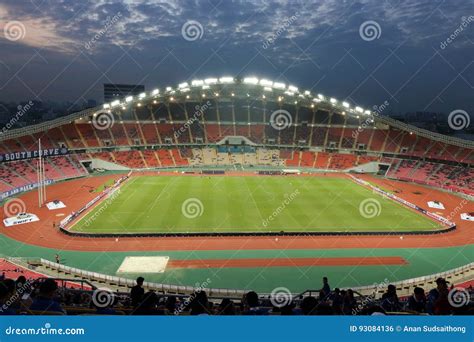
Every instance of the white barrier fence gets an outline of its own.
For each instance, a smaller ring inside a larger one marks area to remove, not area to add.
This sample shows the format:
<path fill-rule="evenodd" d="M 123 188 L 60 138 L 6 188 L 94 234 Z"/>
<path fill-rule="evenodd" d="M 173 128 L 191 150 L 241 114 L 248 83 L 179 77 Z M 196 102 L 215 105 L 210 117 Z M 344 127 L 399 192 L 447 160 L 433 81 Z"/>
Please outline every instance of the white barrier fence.
<path fill-rule="evenodd" d="M 136 285 L 135 280 L 84 270 L 60 264 L 41 258 L 33 260 L 44 266 L 58 271 L 94 281 L 106 283 L 120 287 L 132 287 Z M 474 279 L 474 262 L 466 265 L 453 269 L 438 273 L 400 281 L 390 282 L 399 289 L 416 286 L 428 283 L 433 282 L 440 277 L 449 279 L 460 274 L 466 274 L 465 278 L 469 280 Z M 161 293 L 182 294 L 191 294 L 198 288 L 191 286 L 171 285 L 149 282 L 144 282 L 144 287 Z M 241 298 L 247 291 L 243 290 L 210 288 L 202 288 L 211 297 Z M 365 294 L 369 293 L 373 293 L 381 290 L 380 284 L 366 285 L 368 286 L 351 287 L 354 291 Z M 8 260 L 15 260 L 15 258 L 11 258 Z"/>

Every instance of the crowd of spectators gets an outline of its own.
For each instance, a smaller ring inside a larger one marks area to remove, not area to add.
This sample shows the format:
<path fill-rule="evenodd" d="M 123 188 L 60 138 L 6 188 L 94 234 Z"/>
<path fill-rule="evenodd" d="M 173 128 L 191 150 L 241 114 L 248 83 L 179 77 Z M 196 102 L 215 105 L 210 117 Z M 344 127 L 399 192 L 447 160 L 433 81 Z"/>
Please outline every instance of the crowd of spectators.
<path fill-rule="evenodd" d="M 58 286 L 58 281 L 50 278 L 46 278 L 30 281 L 21 275 L 17 280 L 5 279 L 5 275 L 0 275 L 0 315 L 31 314 L 104 314 L 113 315 L 117 314 L 136 315 L 374 315 L 397 314 L 454 315 L 473 314 L 473 303 L 470 299 L 461 305 L 453 305 L 449 297 L 453 287 L 444 278 L 437 278 L 435 287 L 426 294 L 423 288 L 416 287 L 411 296 L 399 299 L 395 285 L 389 285 L 380 299 L 375 299 L 375 296 L 357 296 L 353 290 L 331 289 L 327 278 L 323 278 L 323 287 L 316 292 L 319 296 L 303 295 L 295 298 L 289 297 L 283 305 L 276 305 L 270 296 L 260 296 L 254 291 L 247 292 L 242 299 L 234 300 L 227 298 L 220 299 L 208 298 L 207 293 L 200 289 L 189 296 L 162 295 L 153 291 L 147 291 L 143 288 L 144 278 L 139 276 L 136 284 L 129 293 L 107 292 L 97 294 L 97 290 L 90 291 Z M 472 287 L 466 293 L 473 294 Z"/>

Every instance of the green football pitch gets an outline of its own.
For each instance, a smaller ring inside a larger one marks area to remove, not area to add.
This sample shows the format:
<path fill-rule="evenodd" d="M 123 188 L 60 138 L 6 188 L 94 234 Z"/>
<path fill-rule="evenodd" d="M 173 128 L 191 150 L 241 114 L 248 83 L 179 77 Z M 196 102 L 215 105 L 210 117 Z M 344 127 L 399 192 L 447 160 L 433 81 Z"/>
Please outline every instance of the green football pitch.
<path fill-rule="evenodd" d="M 207 232 L 211 233 L 266 232 L 371 232 L 375 231 L 386 232 L 426 231 L 440 229 L 439 224 L 401 205 L 372 192 L 348 179 L 325 177 L 301 177 L 267 176 L 257 177 L 237 176 L 139 176 L 132 178 L 121 187 L 120 191 L 102 202 L 71 227 L 71 231 L 89 233 L 186 233 Z"/>

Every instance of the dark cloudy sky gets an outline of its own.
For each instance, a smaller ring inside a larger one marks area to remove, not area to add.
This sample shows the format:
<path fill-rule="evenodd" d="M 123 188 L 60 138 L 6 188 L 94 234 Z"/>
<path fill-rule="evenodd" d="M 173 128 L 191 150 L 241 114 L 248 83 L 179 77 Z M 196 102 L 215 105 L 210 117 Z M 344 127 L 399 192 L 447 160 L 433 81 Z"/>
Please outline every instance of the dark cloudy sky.
<path fill-rule="evenodd" d="M 109 0 L 1 0 L 0 8 L 0 101 L 37 100 L 77 101 L 92 98 L 102 101 L 102 82 L 143 83 L 149 89 L 168 86 L 196 78 L 229 75 L 255 75 L 288 83 L 367 107 L 388 101 L 392 112 L 421 110 L 449 112 L 456 109 L 474 112 L 474 0 L 413 0 L 401 1 L 367 0 L 290 1 L 174 0 L 161 1 Z"/>

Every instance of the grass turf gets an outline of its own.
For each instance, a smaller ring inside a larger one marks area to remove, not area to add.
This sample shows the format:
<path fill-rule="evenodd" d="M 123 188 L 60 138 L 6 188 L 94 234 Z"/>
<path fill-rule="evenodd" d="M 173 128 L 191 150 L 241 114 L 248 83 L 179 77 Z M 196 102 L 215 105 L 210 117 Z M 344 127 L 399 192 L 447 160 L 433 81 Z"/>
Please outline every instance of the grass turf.
<path fill-rule="evenodd" d="M 425 217 L 366 189 L 347 179 L 319 177 L 252 177 L 204 176 L 200 177 L 186 176 L 141 176 L 133 178 L 123 185 L 119 195 L 112 199 L 104 201 L 73 226 L 71 230 L 92 233 L 141 233 L 160 232 L 164 233 L 207 232 L 237 232 L 298 231 L 302 232 L 323 231 L 424 231 L 440 229 L 439 225 Z M 373 203 L 377 203 L 375 209 L 378 214 L 371 218 L 365 217 L 360 213 L 360 204 L 369 199 Z"/>

